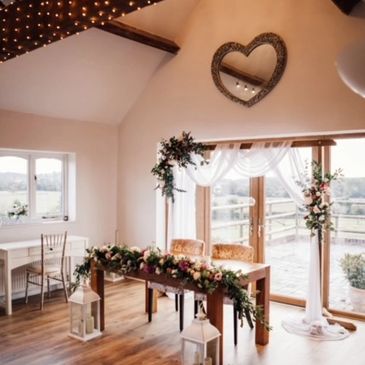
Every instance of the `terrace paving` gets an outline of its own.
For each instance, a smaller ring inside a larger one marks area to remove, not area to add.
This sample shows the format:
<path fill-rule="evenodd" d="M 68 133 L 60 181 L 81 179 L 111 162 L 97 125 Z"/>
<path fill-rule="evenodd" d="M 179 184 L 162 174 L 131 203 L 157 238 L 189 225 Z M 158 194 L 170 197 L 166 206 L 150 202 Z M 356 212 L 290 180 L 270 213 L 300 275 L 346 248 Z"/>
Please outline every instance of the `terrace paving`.
<path fill-rule="evenodd" d="M 271 292 L 277 294 L 285 295 L 298 298 L 306 298 L 308 279 L 309 248 L 310 240 L 302 237 L 301 240 L 286 242 L 284 238 L 283 242 L 274 241 L 266 245 L 266 262 L 271 264 Z M 346 253 L 358 253 L 365 252 L 365 242 L 347 243 L 342 240 L 342 243 L 335 243 L 331 245 L 330 289 L 330 308 L 351 311 L 352 307 L 350 302 L 348 293 L 349 285 L 345 278 L 339 263 L 341 258 Z"/>

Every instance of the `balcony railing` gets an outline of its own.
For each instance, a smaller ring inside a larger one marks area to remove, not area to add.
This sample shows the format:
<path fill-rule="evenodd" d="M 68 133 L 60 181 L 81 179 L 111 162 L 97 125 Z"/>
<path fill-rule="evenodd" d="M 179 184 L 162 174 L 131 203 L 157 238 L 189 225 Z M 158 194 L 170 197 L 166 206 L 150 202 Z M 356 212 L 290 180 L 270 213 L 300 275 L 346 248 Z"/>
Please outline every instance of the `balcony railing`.
<path fill-rule="evenodd" d="M 305 212 L 299 209 L 292 199 L 276 199 L 266 201 L 265 231 L 267 243 L 269 243 L 277 239 L 297 239 L 300 235 L 304 236 L 308 233 L 304 223 L 304 218 Z M 249 204 L 247 203 L 212 206 L 212 237 L 214 238 L 216 231 L 230 229 L 233 234 L 235 242 L 247 243 L 249 238 L 250 225 L 249 214 Z M 365 215 L 355 214 L 342 214 L 336 213 L 332 215 L 332 221 L 334 225 L 334 237 L 337 239 L 348 239 L 365 240 Z M 347 200 L 339 200 L 335 201 L 339 211 L 344 210 L 345 206 L 354 205 L 357 207 L 365 207 L 365 199 L 351 199 Z M 217 217 L 221 211 L 226 211 L 225 219 L 214 219 L 215 214 Z M 228 215 L 233 219 L 226 219 Z M 360 226 L 360 229 L 355 229 L 356 226 Z M 346 220 L 346 225 L 342 224 Z"/>

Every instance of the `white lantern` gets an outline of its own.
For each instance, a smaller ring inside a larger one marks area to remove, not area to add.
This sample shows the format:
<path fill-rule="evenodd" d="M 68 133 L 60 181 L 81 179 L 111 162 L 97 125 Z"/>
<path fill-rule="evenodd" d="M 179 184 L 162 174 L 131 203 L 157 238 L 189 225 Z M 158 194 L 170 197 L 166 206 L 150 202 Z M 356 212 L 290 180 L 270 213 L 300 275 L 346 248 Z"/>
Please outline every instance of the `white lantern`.
<path fill-rule="evenodd" d="M 102 334 L 100 330 L 100 296 L 92 290 L 89 286 L 84 283 L 78 287 L 69 299 L 70 311 L 70 331 L 69 336 L 82 341 L 88 341 L 94 338 L 101 336 Z M 96 305 L 95 317 L 94 318 L 92 309 Z"/>
<path fill-rule="evenodd" d="M 209 319 L 200 311 L 196 319 L 194 319 L 191 325 L 183 330 L 181 334 L 182 342 L 182 365 L 219 365 L 219 339 L 221 335 L 217 328 L 210 324 Z"/>

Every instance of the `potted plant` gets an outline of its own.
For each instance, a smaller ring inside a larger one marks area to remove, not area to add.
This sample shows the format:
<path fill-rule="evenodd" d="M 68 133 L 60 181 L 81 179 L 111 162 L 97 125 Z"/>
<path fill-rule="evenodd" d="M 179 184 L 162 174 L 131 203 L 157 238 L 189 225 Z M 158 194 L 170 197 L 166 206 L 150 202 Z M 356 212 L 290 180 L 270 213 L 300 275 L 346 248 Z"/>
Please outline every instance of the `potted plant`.
<path fill-rule="evenodd" d="M 345 254 L 341 261 L 340 260 L 341 267 L 350 285 L 349 294 L 354 310 L 358 312 L 365 312 L 365 253 L 360 254 Z"/>

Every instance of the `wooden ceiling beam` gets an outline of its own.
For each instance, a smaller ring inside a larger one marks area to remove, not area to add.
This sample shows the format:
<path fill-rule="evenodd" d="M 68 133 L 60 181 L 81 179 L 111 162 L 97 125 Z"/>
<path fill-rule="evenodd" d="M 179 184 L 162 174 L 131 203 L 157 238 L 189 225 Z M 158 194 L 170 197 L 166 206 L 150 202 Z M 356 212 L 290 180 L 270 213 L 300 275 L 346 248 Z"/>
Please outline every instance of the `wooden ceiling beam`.
<path fill-rule="evenodd" d="M 360 1 L 361 0 L 332 0 L 333 3 L 343 12 L 348 15 L 349 14 L 350 14 L 352 10 Z"/>
<path fill-rule="evenodd" d="M 115 20 L 107 22 L 103 25 L 98 25 L 97 28 L 110 33 L 153 47 L 170 53 L 175 54 L 180 50 L 180 47 L 174 42 L 170 40 L 153 34 L 136 28 L 120 22 Z"/>
<path fill-rule="evenodd" d="M 266 82 L 265 80 L 256 76 L 248 74 L 228 64 L 223 62 L 220 68 L 220 72 L 222 72 L 233 77 L 246 83 L 248 83 L 252 85 L 253 86 L 263 86 Z"/>
<path fill-rule="evenodd" d="M 48 0 L 18 0 L 5 7 L 0 10 L 0 63 L 33 50 L 42 47 L 69 36 L 83 31 L 92 27 L 102 26 L 113 19 L 132 12 L 157 3 L 164 0 Z"/>

